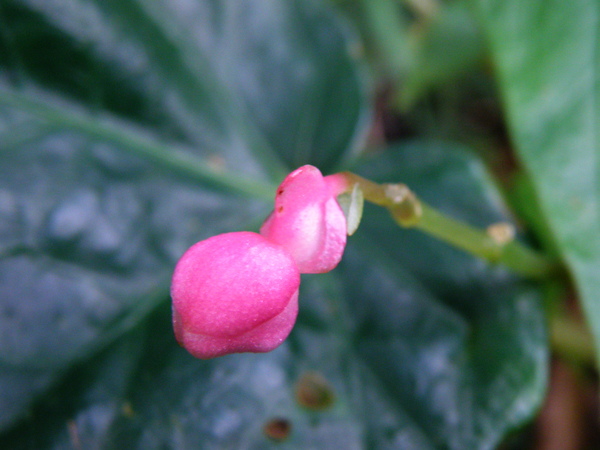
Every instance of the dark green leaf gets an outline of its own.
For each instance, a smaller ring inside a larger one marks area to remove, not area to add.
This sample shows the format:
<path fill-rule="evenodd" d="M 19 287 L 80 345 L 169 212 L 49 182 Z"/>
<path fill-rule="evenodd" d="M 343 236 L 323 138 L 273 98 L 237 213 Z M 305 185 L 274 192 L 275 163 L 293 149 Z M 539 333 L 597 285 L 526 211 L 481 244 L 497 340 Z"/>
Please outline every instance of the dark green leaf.
<path fill-rule="evenodd" d="M 88 361 L 83 365 L 75 365 L 56 388 L 43 398 L 24 421 L 4 436 L 2 446 L 13 450 L 37 448 L 115 448 L 120 446 L 109 440 L 109 431 L 122 415 L 131 416 L 131 405 L 124 399 L 128 386 L 135 377 L 142 353 L 146 335 L 140 328 L 124 335 L 121 340 Z"/>
<path fill-rule="evenodd" d="M 474 69 L 480 62 L 482 54 L 483 40 L 466 2 L 462 1 L 446 3 L 428 20 L 424 20 L 414 28 L 407 38 L 411 40 L 413 56 L 412 64 L 408 68 L 404 79 L 400 79 L 399 105 L 406 110 L 410 109 L 414 103 L 430 90 L 443 86 L 463 77 Z"/>
<path fill-rule="evenodd" d="M 269 204 L 238 196 L 272 198 L 274 185 L 300 147 L 305 151 L 297 160 L 334 165 L 355 145 L 365 131 L 364 120 L 368 115 L 359 65 L 349 51 L 356 43 L 329 10 L 303 2 L 235 6 L 215 1 L 188 2 L 114 1 L 82 2 L 33 0 L 1 3 L 0 56 L 0 379 L 5 381 L 0 407 L 0 427 L 5 427 L 26 410 L 33 399 L 72 364 L 98 350 L 144 318 L 157 303 L 166 300 L 173 263 L 191 243 L 222 231 L 255 229 L 268 212 Z M 282 124 L 296 124 L 295 117 L 319 117 L 313 138 L 298 130 L 281 137 Z M 316 83 L 332 84 L 327 89 L 328 97 L 318 94 Z M 325 129 L 335 129 L 327 141 L 321 136 Z M 337 103 L 342 93 L 346 103 Z M 291 26 L 298 36 L 287 32 Z"/>
<path fill-rule="evenodd" d="M 531 286 L 518 282 L 501 267 L 494 267 L 417 231 L 399 229 L 383 209 L 368 208 L 359 230 L 353 239 L 357 252 L 347 252 L 344 261 L 346 290 L 356 323 L 358 353 L 379 377 L 402 413 L 412 418 L 415 427 L 437 448 L 492 448 L 498 445 L 505 434 L 533 416 L 545 396 L 547 350 L 544 315 L 539 303 L 539 295 Z M 481 227 L 507 218 L 499 198 L 482 166 L 460 148 L 434 143 L 409 145 L 391 150 L 383 157 L 374 159 L 361 168 L 360 173 L 380 182 L 398 181 L 405 183 L 427 202 L 452 216 Z"/>
<path fill-rule="evenodd" d="M 98 429 L 89 445 L 110 443 L 129 448 L 220 447 L 266 448 L 273 443 L 263 429 L 274 420 L 290 425 L 289 437 L 276 445 L 286 448 L 490 448 L 498 445 L 507 432 L 520 426 L 533 415 L 544 397 L 548 357 L 543 314 L 536 289 L 509 276 L 503 269 L 489 266 L 432 239 L 399 228 L 381 211 L 369 208 L 338 269 L 330 274 L 304 277 L 301 289 L 301 309 L 298 323 L 286 344 L 270 354 L 233 355 L 210 361 L 197 361 L 164 336 L 170 334 L 169 309 L 161 308 L 151 324 L 145 354 L 129 391 L 118 398 L 128 409 L 116 415 L 108 428 Z M 414 144 L 362 165 L 359 171 L 380 180 L 403 180 L 424 196 L 441 193 L 427 200 L 460 217 L 482 223 L 505 217 L 481 167 L 471 157 L 448 146 Z M 298 382 L 308 375 L 323 380 L 334 403 L 316 412 L 302 406 L 297 397 Z"/>

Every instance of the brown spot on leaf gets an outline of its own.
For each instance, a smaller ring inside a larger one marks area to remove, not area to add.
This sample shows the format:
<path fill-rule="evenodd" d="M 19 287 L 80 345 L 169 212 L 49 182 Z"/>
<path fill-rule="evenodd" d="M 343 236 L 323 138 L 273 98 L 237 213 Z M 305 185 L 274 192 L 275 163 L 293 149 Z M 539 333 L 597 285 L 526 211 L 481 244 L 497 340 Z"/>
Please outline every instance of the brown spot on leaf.
<path fill-rule="evenodd" d="M 290 421 L 284 418 L 273 418 L 266 423 L 263 428 L 264 434 L 269 438 L 276 441 L 280 441 L 284 440 L 289 437 L 292 427 Z"/>
<path fill-rule="evenodd" d="M 296 398 L 299 404 L 307 408 L 314 410 L 322 410 L 331 406 L 335 400 L 335 396 L 332 388 L 329 383 L 321 373 L 310 371 L 303 374 L 299 379 L 296 386 Z"/>

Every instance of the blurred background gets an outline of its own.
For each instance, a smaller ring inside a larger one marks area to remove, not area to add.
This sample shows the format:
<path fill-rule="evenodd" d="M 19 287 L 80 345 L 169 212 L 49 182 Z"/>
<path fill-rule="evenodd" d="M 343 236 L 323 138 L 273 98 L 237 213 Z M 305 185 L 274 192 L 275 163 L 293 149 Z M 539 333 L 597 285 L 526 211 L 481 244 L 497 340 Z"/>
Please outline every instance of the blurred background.
<path fill-rule="evenodd" d="M 403 0 L 0 0 L 0 447 L 5 449 L 222 448 L 401 449 L 592 449 L 600 442 L 598 391 L 593 341 L 585 323 L 598 326 L 600 315 L 593 314 L 598 270 L 594 205 L 594 128 L 595 62 L 597 6 L 594 2 Z M 176 344 L 171 327 L 169 284 L 175 262 L 191 244 L 221 232 L 258 229 L 271 209 L 276 187 L 286 174 L 302 164 L 314 164 L 326 174 L 348 169 L 379 182 L 405 182 L 425 201 L 449 215 L 483 228 L 502 221 L 514 226 L 519 240 L 566 264 L 569 274 L 539 281 L 526 280 L 417 231 L 399 228 L 383 210 L 369 205 L 339 267 L 329 274 L 303 276 L 298 322 L 289 339 L 273 353 L 232 355 L 208 361 L 196 360 Z"/>

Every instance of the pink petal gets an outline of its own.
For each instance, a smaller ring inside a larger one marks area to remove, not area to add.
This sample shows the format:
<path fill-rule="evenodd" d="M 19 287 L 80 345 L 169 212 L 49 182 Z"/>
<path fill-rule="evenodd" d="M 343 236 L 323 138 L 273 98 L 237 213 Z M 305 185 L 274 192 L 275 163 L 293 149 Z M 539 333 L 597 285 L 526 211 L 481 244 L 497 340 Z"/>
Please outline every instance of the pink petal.
<path fill-rule="evenodd" d="M 272 351 L 284 342 L 290 333 L 294 325 L 298 311 L 298 292 L 297 290 L 288 305 L 281 313 L 270 320 L 240 336 L 220 338 L 201 334 L 197 334 L 181 329 L 176 335 L 178 342 L 183 346 L 194 356 L 201 359 L 207 359 L 234 353 L 249 352 L 260 353 Z"/>
<path fill-rule="evenodd" d="M 194 355 L 201 358 L 208 358 L 234 352 L 253 351 L 268 351 L 278 346 L 287 336 L 293 326 L 297 312 L 297 301 L 300 275 L 293 259 L 286 250 L 256 233 L 246 232 L 237 232 L 218 235 L 195 244 L 182 257 L 175 268 L 171 289 L 173 304 L 173 324 L 177 340 Z"/>

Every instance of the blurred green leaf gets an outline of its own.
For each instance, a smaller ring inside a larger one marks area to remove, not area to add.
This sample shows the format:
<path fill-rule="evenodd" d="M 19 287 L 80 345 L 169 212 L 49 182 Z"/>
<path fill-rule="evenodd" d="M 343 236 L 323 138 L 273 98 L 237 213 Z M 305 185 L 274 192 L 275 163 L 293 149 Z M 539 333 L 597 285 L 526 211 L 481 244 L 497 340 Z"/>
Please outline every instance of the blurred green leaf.
<path fill-rule="evenodd" d="M 439 11 L 435 12 L 431 18 L 425 19 L 415 25 L 405 37 L 410 42 L 412 55 L 412 63 L 407 67 L 405 75 L 400 78 L 399 90 L 396 100 L 399 107 L 404 110 L 410 110 L 419 99 L 430 91 L 453 82 L 471 72 L 476 68 L 481 61 L 483 53 L 483 39 L 467 3 L 463 1 L 440 3 Z"/>
<path fill-rule="evenodd" d="M 599 203 L 600 189 L 598 182 L 600 148 L 598 138 L 600 108 L 598 36 L 597 26 L 600 15 L 600 7 L 597 2 L 581 0 L 566 3 L 558 1 L 531 2 L 482 0 L 475 2 L 490 42 L 490 49 L 494 60 L 516 150 L 531 180 L 544 219 L 553 234 L 556 244 L 571 272 L 582 300 L 586 316 L 595 336 L 596 350 L 600 349 L 600 223 Z"/>
<path fill-rule="evenodd" d="M 483 54 L 483 38 L 467 2 L 462 0 L 449 2 L 434 1 L 364 0 L 337 0 L 362 31 L 367 43 L 367 51 L 378 73 L 381 83 L 387 86 L 392 82 L 393 98 L 393 106 L 404 111 L 409 111 L 427 94 L 459 80 L 472 72 L 481 62 Z"/>

